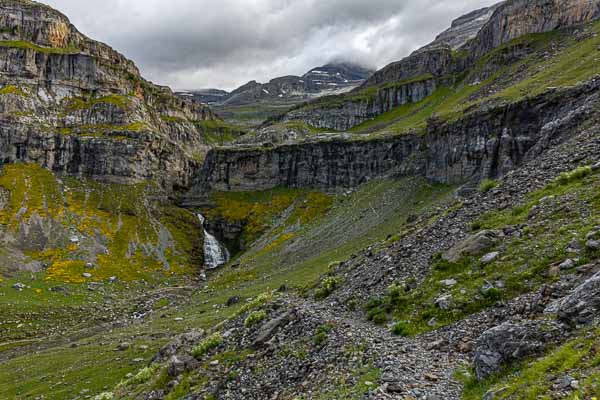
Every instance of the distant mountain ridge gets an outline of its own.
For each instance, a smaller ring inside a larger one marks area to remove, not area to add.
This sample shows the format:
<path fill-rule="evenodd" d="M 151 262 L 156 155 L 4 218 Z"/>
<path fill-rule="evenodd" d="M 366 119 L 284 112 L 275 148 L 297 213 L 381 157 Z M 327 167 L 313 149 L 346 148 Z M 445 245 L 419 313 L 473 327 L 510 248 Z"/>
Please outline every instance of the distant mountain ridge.
<path fill-rule="evenodd" d="M 344 93 L 362 85 L 375 71 L 356 64 L 344 62 L 332 62 L 320 67 L 314 68 L 302 76 L 296 76 L 292 75 L 274 78 L 267 83 L 260 83 L 253 80 L 243 85 L 231 92 L 215 89 L 195 90 L 177 93 L 181 96 L 192 97 L 196 100 L 209 104 L 235 106 L 266 102 L 291 101 L 299 101 L 328 95 Z"/>

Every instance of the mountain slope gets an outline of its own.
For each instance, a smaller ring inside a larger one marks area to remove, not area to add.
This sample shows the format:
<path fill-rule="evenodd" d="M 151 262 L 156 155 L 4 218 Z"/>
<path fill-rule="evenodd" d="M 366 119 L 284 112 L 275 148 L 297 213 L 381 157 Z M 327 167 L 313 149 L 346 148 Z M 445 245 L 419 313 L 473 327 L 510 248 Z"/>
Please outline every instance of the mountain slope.
<path fill-rule="evenodd" d="M 593 45 L 595 28 L 588 24 L 583 32 L 573 37 L 572 32 L 580 29 L 583 24 L 595 20 L 598 15 L 598 1 L 574 0 L 569 2 L 530 2 L 508 1 L 496 7 L 486 23 L 482 25 L 477 35 L 456 51 L 446 47 L 422 50 L 377 72 L 359 89 L 345 95 L 324 98 L 296 107 L 272 122 L 300 121 L 314 127 L 340 131 L 353 129 L 358 133 L 395 132 L 395 129 L 385 129 L 395 121 L 401 127 L 421 129 L 434 114 L 442 114 L 443 121 L 491 102 L 512 101 L 519 98 L 510 88 L 529 83 L 545 69 L 555 68 L 556 75 L 547 77 L 546 87 L 564 86 L 589 79 L 594 75 L 593 52 L 588 52 L 589 61 L 581 60 L 578 69 L 573 66 L 559 69 L 560 65 L 585 46 L 578 43 L 581 39 L 589 39 L 590 49 Z"/>
<path fill-rule="evenodd" d="M 200 101 L 221 106 L 235 106 L 250 105 L 263 102 L 271 102 L 284 101 L 288 103 L 299 102 L 305 99 L 336 93 L 346 92 L 362 84 L 373 72 L 366 68 L 349 63 L 331 63 L 311 70 L 302 76 L 288 76 L 275 78 L 264 84 L 252 81 L 236 89 L 230 93 L 218 92 L 224 96 L 213 98 L 211 92 L 208 97 L 200 91 L 188 92 Z"/>
<path fill-rule="evenodd" d="M 2 166 L 0 189 L 0 338 L 0 398 L 184 399 L 331 399 L 514 399 L 551 398 L 592 399 L 598 396 L 598 322 L 600 315 L 600 101 L 599 57 L 600 23 L 594 19 L 598 1 L 509 1 L 493 8 L 468 14 L 437 39 L 444 45 L 422 54 L 450 54 L 452 72 L 420 76 L 317 101 L 293 110 L 307 120 L 283 120 L 256 134 L 258 144 L 214 148 L 194 159 L 183 202 L 191 209 L 179 209 L 167 200 L 175 192 L 150 180 L 135 185 L 104 182 L 50 171 L 35 164 L 16 163 Z M 201 265 L 203 227 L 229 246 L 234 259 L 226 265 L 205 274 Z M 279 145 L 259 142 L 277 135 L 267 130 L 282 127 L 306 132 Z M 336 135 L 307 125 L 320 119 L 352 131 Z M 449 48 L 472 37 L 478 34 L 458 52 Z M 172 117 L 160 119 L 175 125 L 188 123 Z M 222 125 L 218 120 L 202 122 L 204 127 Z M 199 225 L 197 211 L 207 217 L 204 226 Z"/>
<path fill-rule="evenodd" d="M 92 40 L 80 34 L 65 16 L 47 6 L 35 2 L 3 0 L 0 4 L 0 22 L 2 29 L 0 36 L 0 112 L 0 154 L 5 162 L 23 161 L 37 163 L 53 170 L 99 177 L 121 182 L 139 182 L 145 179 L 155 179 L 167 188 L 187 186 L 192 168 L 209 147 L 202 131 L 203 123 L 217 119 L 209 108 L 196 102 L 175 97 L 169 89 L 151 84 L 143 79 L 133 63 L 104 44 Z"/>

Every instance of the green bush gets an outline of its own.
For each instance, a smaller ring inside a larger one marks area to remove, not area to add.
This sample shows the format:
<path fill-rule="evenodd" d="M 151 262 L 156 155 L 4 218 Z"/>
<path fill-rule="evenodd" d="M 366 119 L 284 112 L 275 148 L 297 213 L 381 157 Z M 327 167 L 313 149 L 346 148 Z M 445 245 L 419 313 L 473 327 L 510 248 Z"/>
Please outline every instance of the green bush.
<path fill-rule="evenodd" d="M 483 295 L 485 299 L 493 301 L 498 301 L 502 300 L 503 295 L 501 290 L 496 288 L 491 288 L 482 292 Z"/>
<path fill-rule="evenodd" d="M 272 292 L 266 292 L 259 295 L 254 299 L 248 303 L 241 307 L 237 314 L 239 316 L 243 314 L 256 308 L 260 307 L 269 302 L 273 300 L 275 296 Z"/>
<path fill-rule="evenodd" d="M 219 333 L 215 333 L 210 336 L 206 338 L 200 343 L 192 349 L 192 355 L 196 358 L 200 358 L 213 349 L 219 346 L 223 341 L 222 337 Z"/>
<path fill-rule="evenodd" d="M 158 365 L 152 365 L 154 366 L 147 367 L 140 370 L 136 375 L 129 379 L 126 383 L 128 384 L 137 385 L 142 384 L 148 381 L 153 378 L 155 373 L 158 368 Z"/>
<path fill-rule="evenodd" d="M 381 321 L 385 318 L 386 321 L 387 319 L 385 310 L 381 307 L 376 307 L 369 310 L 368 309 L 367 315 L 367 319 L 370 321 L 377 323 L 376 321 Z"/>
<path fill-rule="evenodd" d="M 315 299 L 320 300 L 324 299 L 330 296 L 335 290 L 338 286 L 339 283 L 337 279 L 333 277 L 328 277 L 322 281 L 320 288 L 316 290 L 315 295 Z"/>
<path fill-rule="evenodd" d="M 569 172 L 565 172 L 559 175 L 557 179 L 557 184 L 564 185 L 577 180 L 582 179 L 589 175 L 591 175 L 593 171 L 590 166 L 586 166 L 580 167 L 574 170 Z"/>
<path fill-rule="evenodd" d="M 493 189 L 498 185 L 496 181 L 491 179 L 486 179 L 482 181 L 479 187 L 479 191 L 483 193 L 485 193 Z"/>
<path fill-rule="evenodd" d="M 394 325 L 392 329 L 392 333 L 395 335 L 402 336 L 408 336 L 410 335 L 410 331 L 408 326 L 407 323 L 403 322 L 399 322 Z"/>
<path fill-rule="evenodd" d="M 388 320 L 387 316 L 384 312 L 376 314 L 372 317 L 372 322 L 378 325 L 382 325 L 386 323 Z"/>
<path fill-rule="evenodd" d="M 382 301 L 380 298 L 372 298 L 367 302 L 366 307 L 367 310 L 370 310 L 374 308 L 379 307 L 381 306 L 383 302 Z"/>
<path fill-rule="evenodd" d="M 319 326 L 316 331 L 313 341 L 316 346 L 319 346 L 324 343 L 327 339 L 329 334 L 333 328 L 334 327 L 330 324 L 326 324 Z"/>
<path fill-rule="evenodd" d="M 266 311 L 262 310 L 258 311 L 254 311 L 245 319 L 244 323 L 245 327 L 249 328 L 261 322 L 265 319 L 267 315 Z"/>

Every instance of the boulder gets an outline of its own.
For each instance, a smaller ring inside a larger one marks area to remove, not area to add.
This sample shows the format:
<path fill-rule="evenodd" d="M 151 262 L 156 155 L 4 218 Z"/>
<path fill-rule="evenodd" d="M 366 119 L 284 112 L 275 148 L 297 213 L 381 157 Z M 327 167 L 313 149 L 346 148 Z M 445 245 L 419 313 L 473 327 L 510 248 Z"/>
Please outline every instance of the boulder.
<path fill-rule="evenodd" d="M 179 336 L 173 341 L 161 348 L 159 352 L 153 357 L 152 362 L 162 362 L 168 359 L 176 353 L 182 348 L 187 347 L 192 347 L 198 343 L 205 336 L 205 331 L 201 329 L 188 332 Z"/>
<path fill-rule="evenodd" d="M 434 301 L 434 305 L 442 310 L 448 310 L 450 307 L 452 302 L 453 296 L 451 295 L 446 295 L 438 298 Z"/>
<path fill-rule="evenodd" d="M 599 317 L 600 309 L 600 271 L 582 284 L 574 289 L 572 293 L 557 302 L 550 307 L 556 310 L 560 320 L 571 326 L 587 325 L 593 322 Z"/>
<path fill-rule="evenodd" d="M 187 355 L 177 355 L 170 358 L 168 363 L 167 370 L 168 374 L 172 377 L 176 377 L 186 372 L 191 371 L 199 367 L 199 363 L 194 357 Z"/>
<path fill-rule="evenodd" d="M 457 244 L 448 250 L 443 255 L 444 259 L 450 262 L 458 262 L 462 257 L 469 256 L 479 256 L 484 254 L 495 246 L 498 242 L 499 232 L 492 230 L 484 230 L 482 231 L 470 236 L 463 241 Z"/>
<path fill-rule="evenodd" d="M 561 270 L 565 270 L 573 268 L 575 266 L 575 262 L 571 259 L 567 259 L 559 265 L 559 267 Z"/>
<path fill-rule="evenodd" d="M 480 262 L 484 264 L 488 264 L 494 261 L 499 257 L 500 253 L 498 252 L 492 252 L 483 256 L 480 260 Z"/>
<path fill-rule="evenodd" d="M 226 305 L 228 307 L 230 307 L 239 303 L 241 300 L 239 296 L 234 296 L 232 297 L 231 297 L 227 300 Z"/>
<path fill-rule="evenodd" d="M 261 347 L 271 339 L 275 334 L 278 330 L 297 318 L 295 311 L 290 311 L 282 314 L 263 325 L 258 334 L 252 345 L 253 348 L 257 348 Z"/>
<path fill-rule="evenodd" d="M 500 371 L 503 365 L 508 362 L 517 361 L 527 356 L 538 352 L 542 350 L 559 336 L 562 330 L 559 324 L 549 321 L 528 321 L 520 323 L 507 322 L 486 331 L 478 338 L 475 350 L 474 362 L 477 378 L 481 380 L 496 372 Z"/>
<path fill-rule="evenodd" d="M 586 247 L 591 250 L 595 251 L 600 250 L 600 241 L 596 240 L 588 240 L 586 244 Z"/>

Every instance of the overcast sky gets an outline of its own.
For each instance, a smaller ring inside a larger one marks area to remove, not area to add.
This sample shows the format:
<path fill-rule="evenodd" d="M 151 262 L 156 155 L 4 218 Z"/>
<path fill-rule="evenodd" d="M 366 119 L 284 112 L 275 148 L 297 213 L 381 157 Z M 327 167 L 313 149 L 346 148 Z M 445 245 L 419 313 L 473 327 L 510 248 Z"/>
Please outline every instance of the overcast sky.
<path fill-rule="evenodd" d="M 135 61 L 147 79 L 179 89 L 214 88 L 233 89 L 251 80 L 265 82 L 275 77 L 292 74 L 299 75 L 335 59 L 343 59 L 378 68 L 407 55 L 413 50 L 433 40 L 436 35 L 448 27 L 453 19 L 470 11 L 495 3 L 499 0 L 41 0 L 65 13 L 81 32 L 95 39 L 105 42 Z"/>

